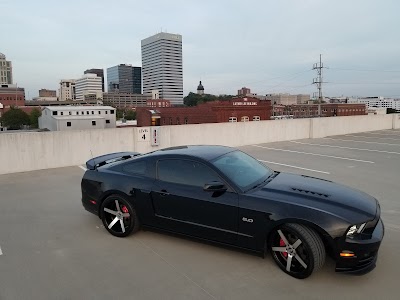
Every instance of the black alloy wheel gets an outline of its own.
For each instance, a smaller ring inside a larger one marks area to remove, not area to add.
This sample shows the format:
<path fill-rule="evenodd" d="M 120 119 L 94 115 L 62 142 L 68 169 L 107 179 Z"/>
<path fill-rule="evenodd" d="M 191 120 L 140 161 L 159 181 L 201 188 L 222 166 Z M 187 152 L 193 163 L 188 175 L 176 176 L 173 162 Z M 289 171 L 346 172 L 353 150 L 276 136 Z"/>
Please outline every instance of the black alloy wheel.
<path fill-rule="evenodd" d="M 101 206 L 100 210 L 101 218 L 103 222 L 104 227 L 113 235 L 119 237 L 125 237 L 138 230 L 139 228 L 139 221 L 135 210 L 130 202 L 123 197 L 119 195 L 111 195 L 104 200 Z"/>
<path fill-rule="evenodd" d="M 286 273 L 296 278 L 303 279 L 308 277 L 323 266 L 326 255 L 325 247 L 319 235 L 311 229 L 305 226 L 298 224 L 286 224 L 272 231 L 269 240 L 269 249 L 271 250 L 272 256 L 277 265 Z"/>

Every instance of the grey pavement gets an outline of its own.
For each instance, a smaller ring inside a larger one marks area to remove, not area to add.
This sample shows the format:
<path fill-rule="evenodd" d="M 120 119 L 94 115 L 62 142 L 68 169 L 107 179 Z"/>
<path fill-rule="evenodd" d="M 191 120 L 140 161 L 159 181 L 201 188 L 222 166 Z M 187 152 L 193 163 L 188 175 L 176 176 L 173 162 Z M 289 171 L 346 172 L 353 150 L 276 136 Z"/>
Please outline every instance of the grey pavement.
<path fill-rule="evenodd" d="M 17 299 L 333 299 L 398 299 L 400 237 L 400 130 L 379 131 L 318 139 L 301 140 L 246 146 L 240 148 L 261 160 L 275 170 L 316 176 L 342 183 L 362 190 L 376 197 L 381 203 L 382 217 L 386 226 L 386 233 L 380 252 L 376 269 L 364 276 L 353 276 L 334 273 L 334 261 L 328 258 L 324 268 L 305 280 L 294 279 L 280 271 L 269 256 L 264 259 L 253 254 L 229 248 L 153 231 L 141 231 L 124 239 L 113 237 L 103 228 L 100 219 L 84 210 L 80 201 L 80 181 L 84 171 L 79 166 L 5 175 L 0 176 L 0 300 Z"/>

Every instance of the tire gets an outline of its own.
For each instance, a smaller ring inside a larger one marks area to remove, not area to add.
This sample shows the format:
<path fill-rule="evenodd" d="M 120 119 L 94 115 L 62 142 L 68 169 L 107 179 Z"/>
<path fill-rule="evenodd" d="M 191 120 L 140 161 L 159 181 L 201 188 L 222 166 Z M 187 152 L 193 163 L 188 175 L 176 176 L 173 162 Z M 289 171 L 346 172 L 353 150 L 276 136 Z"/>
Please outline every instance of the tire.
<path fill-rule="evenodd" d="M 272 256 L 276 264 L 286 273 L 295 278 L 302 279 L 309 277 L 314 272 L 321 268 L 325 262 L 326 252 L 323 242 L 319 235 L 313 230 L 303 225 L 291 223 L 289 223 L 274 229 L 270 235 L 268 243 Z"/>
<path fill-rule="evenodd" d="M 103 202 L 100 209 L 100 215 L 104 226 L 108 232 L 117 237 L 125 237 L 133 233 L 138 231 L 140 226 L 136 211 L 131 203 L 127 199 L 120 195 L 115 194 L 107 197 Z"/>

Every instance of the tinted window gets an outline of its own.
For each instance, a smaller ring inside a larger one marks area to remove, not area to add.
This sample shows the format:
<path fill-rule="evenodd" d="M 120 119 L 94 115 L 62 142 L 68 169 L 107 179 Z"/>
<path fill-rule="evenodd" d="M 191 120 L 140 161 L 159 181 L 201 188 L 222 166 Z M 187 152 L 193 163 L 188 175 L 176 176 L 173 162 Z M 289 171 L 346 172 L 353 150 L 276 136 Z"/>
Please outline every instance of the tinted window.
<path fill-rule="evenodd" d="M 132 163 L 126 164 L 122 167 L 122 171 L 129 174 L 140 175 L 146 175 L 147 165 L 145 161 L 138 161 Z"/>
<path fill-rule="evenodd" d="M 170 159 L 165 160 L 160 160 L 158 163 L 158 179 L 162 181 L 187 185 L 203 187 L 207 183 L 214 181 L 221 181 L 215 172 L 205 165 L 194 161 L 186 160 Z"/>
<path fill-rule="evenodd" d="M 270 175 L 274 172 L 273 171 L 252 157 L 240 151 L 233 151 L 215 159 L 212 164 L 220 170 L 238 186 L 242 189 L 246 190 L 259 183 L 266 179 Z"/>

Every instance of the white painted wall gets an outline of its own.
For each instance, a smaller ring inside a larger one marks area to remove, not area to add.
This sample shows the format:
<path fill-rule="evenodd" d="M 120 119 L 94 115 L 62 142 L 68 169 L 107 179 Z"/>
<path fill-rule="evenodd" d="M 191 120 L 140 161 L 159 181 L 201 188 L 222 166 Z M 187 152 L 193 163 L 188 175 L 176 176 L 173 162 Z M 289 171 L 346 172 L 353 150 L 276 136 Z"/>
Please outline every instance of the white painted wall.
<path fill-rule="evenodd" d="M 215 144 L 231 146 L 237 146 L 270 142 L 311 138 L 395 128 L 400 129 L 400 114 L 385 115 L 357 116 L 305 119 L 277 120 L 254 122 L 222 123 L 164 126 L 160 126 L 160 146 L 151 146 L 150 133 L 146 133 L 145 140 L 142 139 L 145 128 L 123 128 L 42 132 L 0 133 L 0 174 L 11 173 L 43 169 L 79 165 L 83 164 L 92 157 L 112 152 L 125 151 L 131 151 L 146 152 L 167 147 L 189 144 Z"/>

